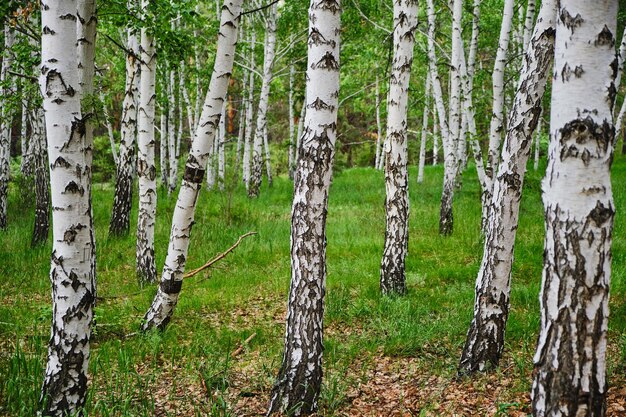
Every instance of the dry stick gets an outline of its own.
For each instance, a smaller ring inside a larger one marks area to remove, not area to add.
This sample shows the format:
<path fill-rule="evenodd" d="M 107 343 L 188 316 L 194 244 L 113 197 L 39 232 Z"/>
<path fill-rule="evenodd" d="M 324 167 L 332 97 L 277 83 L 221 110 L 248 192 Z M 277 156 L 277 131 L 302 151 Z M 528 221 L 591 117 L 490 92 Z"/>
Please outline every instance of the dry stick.
<path fill-rule="evenodd" d="M 248 337 L 245 341 L 241 343 L 239 347 L 234 351 L 231 354 L 231 358 L 235 358 L 237 356 L 242 352 L 244 348 L 256 335 L 256 333 L 254 333 Z"/>
<path fill-rule="evenodd" d="M 257 232 L 251 231 L 239 237 L 235 244 L 234 244 L 224 252 L 212 259 L 202 266 L 185 274 L 183 278 L 189 278 L 210 267 L 217 262 L 225 257 L 237 247 L 241 242 L 245 238 L 249 236 L 258 234 Z M 98 296 L 97 299 L 99 300 L 112 299 L 123 298 L 127 298 L 133 296 L 138 295 L 146 291 L 151 289 L 153 287 L 149 287 L 137 292 L 129 294 L 116 296 Z"/>
<path fill-rule="evenodd" d="M 224 252 L 212 259 L 202 266 L 185 274 L 183 278 L 189 278 L 208 268 L 213 264 L 217 262 L 227 256 L 231 252 L 240 244 L 243 239 L 249 236 L 258 234 L 257 232 L 251 231 L 239 237 L 236 243 Z"/>

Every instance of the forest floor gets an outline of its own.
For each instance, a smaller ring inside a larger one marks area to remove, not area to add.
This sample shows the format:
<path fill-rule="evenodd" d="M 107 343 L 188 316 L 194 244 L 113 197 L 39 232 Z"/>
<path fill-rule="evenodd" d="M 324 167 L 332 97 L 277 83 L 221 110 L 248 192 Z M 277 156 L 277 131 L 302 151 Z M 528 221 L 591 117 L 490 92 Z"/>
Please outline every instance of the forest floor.
<path fill-rule="evenodd" d="M 413 169 L 410 180 L 411 218 L 406 297 L 382 298 L 379 294 L 378 274 L 385 226 L 383 173 L 369 169 L 350 169 L 336 173 L 331 191 L 328 221 L 328 273 L 325 322 L 324 385 L 320 402 L 319 416 L 525 416 L 529 411 L 529 397 L 534 349 L 539 326 L 538 299 L 541 277 L 544 227 L 540 188 L 541 172 L 530 171 L 525 184 L 512 280 L 512 307 L 503 362 L 497 371 L 472 379 L 455 380 L 455 370 L 473 309 L 474 282 L 482 254 L 478 185 L 472 167 L 466 173 L 462 190 L 455 193 L 455 233 L 446 239 L 437 234 L 442 167 L 427 167 L 425 184 L 416 184 Z M 94 209 L 97 232 L 98 296 L 90 366 L 90 386 L 87 410 L 89 416 L 262 416 L 281 358 L 289 277 L 289 245 L 291 182 L 281 176 L 270 189 L 264 185 L 260 199 L 248 201 L 243 188 L 201 193 L 188 260 L 188 270 L 199 266 L 232 245 L 245 232 L 256 231 L 215 267 L 185 281 L 174 318 L 165 332 L 136 333 L 156 286 L 140 287 L 135 276 L 134 233 L 118 240 L 107 236 L 113 192 L 109 183 L 94 186 Z M 33 210 L 29 195 L 12 183 L 9 228 L 0 238 L 0 415 L 17 416 L 34 415 L 44 370 L 51 312 L 48 277 L 50 245 L 30 250 Z M 616 158 L 614 170 L 616 208 L 609 345 L 609 416 L 626 416 L 626 159 Z M 163 265 L 176 194 L 168 196 L 160 190 L 156 234 L 157 269 Z"/>

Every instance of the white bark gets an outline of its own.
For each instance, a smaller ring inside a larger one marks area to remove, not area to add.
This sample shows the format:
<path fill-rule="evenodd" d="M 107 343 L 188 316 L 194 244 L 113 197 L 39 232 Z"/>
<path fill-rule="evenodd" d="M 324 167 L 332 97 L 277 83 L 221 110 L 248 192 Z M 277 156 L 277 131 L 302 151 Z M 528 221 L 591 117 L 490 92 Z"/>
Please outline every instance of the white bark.
<path fill-rule="evenodd" d="M 510 35 L 514 11 L 514 0 L 505 0 L 504 4 L 502 21 L 496 58 L 492 75 L 493 103 L 493 110 L 490 124 L 489 145 L 486 172 L 489 178 L 493 178 L 497 166 L 499 162 L 501 141 L 504 128 L 504 75 L 509 45 Z"/>
<path fill-rule="evenodd" d="M 417 182 L 422 184 L 424 177 L 424 172 L 426 152 L 426 146 L 428 130 L 428 124 L 429 118 L 428 116 L 430 108 L 430 90 L 431 78 L 429 73 L 427 73 L 425 88 L 424 105 L 422 126 L 420 142 L 418 173 Z"/>
<path fill-rule="evenodd" d="M 42 397 L 45 401 L 44 415 L 61 416 L 81 412 L 86 400 L 89 347 L 95 290 L 93 264 L 94 260 L 90 185 L 91 175 L 91 143 L 87 142 L 85 121 L 81 112 L 79 76 L 76 46 L 78 41 L 77 30 L 77 1 L 45 1 L 42 5 L 42 59 L 40 85 L 42 91 L 50 167 L 53 222 L 53 243 L 50 276 L 52 288 L 53 313 L 47 365 L 42 390 Z"/>
<path fill-rule="evenodd" d="M 246 120 L 245 118 L 246 129 L 244 139 L 243 173 L 243 180 L 247 189 L 249 189 L 250 175 L 251 175 L 252 143 L 251 145 L 253 130 L 253 112 L 254 90 L 254 84 L 255 76 L 254 72 L 255 66 L 255 59 L 254 48 L 256 41 L 256 33 L 252 24 L 250 42 L 251 47 L 250 60 L 250 68 L 248 88 L 248 93 L 246 105 Z"/>
<path fill-rule="evenodd" d="M 454 184 L 456 176 L 456 156 L 454 142 L 451 138 L 450 130 L 448 126 L 440 79 L 438 69 L 436 64 L 437 60 L 435 50 L 434 38 L 435 34 L 435 12 L 433 0 L 427 0 L 428 26 L 428 45 L 429 67 L 432 79 L 433 96 L 437 109 L 437 114 L 441 131 L 441 137 L 444 153 L 444 170 L 443 187 L 441 203 L 439 229 L 440 234 L 447 235 L 451 234 L 453 229 L 453 215 L 452 206 L 454 190 Z"/>
<path fill-rule="evenodd" d="M 9 24 L 5 24 L 4 29 L 4 51 L 0 73 L 0 85 L 4 86 L 0 92 L 0 105 L 2 105 L 0 112 L 0 229 L 7 229 L 7 214 L 8 186 L 10 174 L 10 161 L 11 129 L 12 116 L 9 107 L 5 102 L 10 95 L 10 89 L 4 85 L 8 84 L 9 74 L 13 59 L 11 51 L 15 35 L 11 29 Z"/>
<path fill-rule="evenodd" d="M 227 112 L 227 103 L 225 103 L 222 109 L 222 113 L 220 118 L 219 129 L 219 133 L 218 138 L 216 142 L 217 147 L 216 151 L 217 159 L 217 182 L 219 190 L 224 190 L 225 172 L 225 158 L 224 151 L 225 145 L 227 138 L 227 128 L 226 124 Z"/>
<path fill-rule="evenodd" d="M 542 127 L 542 117 L 540 116 L 534 140 L 534 162 L 533 167 L 535 171 L 537 171 L 539 166 L 540 152 L 541 137 Z"/>
<path fill-rule="evenodd" d="M 453 0 L 452 37 L 451 59 L 450 72 L 450 83 L 449 118 L 449 132 L 450 136 L 449 140 L 452 144 L 455 153 L 454 157 L 456 164 L 455 170 L 456 170 L 455 176 L 459 181 L 462 174 L 462 162 L 464 159 L 463 148 L 461 144 L 461 78 L 462 38 L 461 30 L 462 10 L 462 0 Z"/>
<path fill-rule="evenodd" d="M 272 391 L 268 414 L 275 412 L 289 413 L 295 416 L 306 415 L 316 411 L 322 380 L 323 332 L 323 320 L 326 271 L 326 236 L 325 231 L 328 196 L 332 175 L 332 164 L 337 133 L 336 128 L 339 90 L 340 4 L 338 0 L 312 0 L 309 11 L 309 31 L 306 93 L 307 109 L 302 144 L 294 186 L 291 229 L 291 282 L 283 358 L 277 381 Z"/>
<path fill-rule="evenodd" d="M 509 121 L 509 126 L 502 150 L 502 157 L 493 186 L 493 197 L 488 203 L 489 216 L 486 229 L 483 256 L 476 282 L 474 316 L 468 332 L 459 367 L 459 373 L 472 373 L 489 369 L 498 365 L 504 348 L 504 338 L 509 309 L 511 271 L 523 182 L 530 153 L 533 135 L 541 113 L 541 104 L 554 55 L 554 37 L 557 14 L 557 0 L 544 0 L 524 61 Z"/>
<path fill-rule="evenodd" d="M 407 118 L 409 86 L 415 40 L 414 36 L 417 25 L 418 3 L 414 0 L 401 0 L 394 2 L 394 52 L 389 85 L 389 97 L 387 105 L 387 131 L 383 155 L 385 159 L 386 211 L 386 228 L 384 248 L 380 271 L 380 285 L 382 294 L 402 294 L 406 292 L 405 273 L 405 262 L 408 249 L 409 214 L 408 179 L 408 157 Z"/>
<path fill-rule="evenodd" d="M 290 64 L 289 87 L 288 109 L 289 125 L 289 136 L 288 140 L 289 144 L 289 151 L 288 168 L 289 178 L 293 179 L 294 174 L 295 162 L 296 154 L 295 153 L 296 149 L 294 136 L 295 132 L 294 113 L 294 83 L 295 67 L 293 63 Z M 291 40 L 293 43 L 293 36 Z"/>
<path fill-rule="evenodd" d="M 169 245 L 159 288 L 151 306 L 144 318 L 143 331 L 153 328 L 163 329 L 171 318 L 181 290 L 198 195 L 201 188 L 210 151 L 221 116 L 233 67 L 239 20 L 243 0 L 225 0 L 220 23 L 215 64 L 205 102 L 199 118 L 198 129 L 195 131 L 173 215 Z"/>
<path fill-rule="evenodd" d="M 141 28 L 141 73 L 139 90 L 137 174 L 139 186 L 139 204 L 137 230 L 136 263 L 138 276 L 144 281 L 153 283 L 156 279 L 156 270 L 154 250 L 154 230 L 156 218 L 157 195 L 156 188 L 155 143 L 154 127 L 156 94 L 155 89 L 156 63 L 156 55 L 153 38 L 146 28 Z M 141 6 L 145 17 L 151 0 L 141 0 Z M 162 138 L 165 132 L 161 132 Z"/>
<path fill-rule="evenodd" d="M 523 51 L 526 52 L 529 45 L 530 40 L 533 29 L 535 17 L 535 0 L 528 0 L 527 5 L 524 25 L 523 40 Z"/>
<path fill-rule="evenodd" d="M 104 95 L 101 91 L 100 96 L 100 100 L 102 104 L 103 108 L 104 120 L 106 126 L 107 132 L 109 139 L 113 158 L 116 168 L 119 164 L 119 158 L 115 141 L 114 132 Z"/>
<path fill-rule="evenodd" d="M 433 140 L 433 158 L 432 162 L 433 166 L 437 165 L 438 161 L 439 145 L 439 131 L 437 115 L 436 105 L 433 100 L 432 114 L 433 118 L 433 126 L 432 130 Z M 432 89 L 432 83 L 431 86 Z"/>
<path fill-rule="evenodd" d="M 266 174 L 268 179 L 268 185 L 271 187 L 273 183 L 273 179 L 271 171 L 271 157 L 269 145 L 268 134 L 268 128 L 266 122 L 263 132 L 263 143 L 265 159 L 266 170 Z"/>
<path fill-rule="evenodd" d="M 548 153 L 548 165 L 542 185 L 546 230 L 540 306 L 541 327 L 534 362 L 534 379 L 531 394 L 533 416 L 540 417 L 548 416 L 559 417 L 573 416 L 602 417 L 606 414 L 606 366 L 612 233 L 615 208 L 612 194 L 610 168 L 613 157 L 613 139 L 615 132 L 612 122 L 614 68 L 618 0 L 587 1 L 581 0 L 560 1 L 556 31 L 554 72 L 550 124 L 551 138 Z"/>
<path fill-rule="evenodd" d="M 375 94 L 376 118 L 377 131 L 375 155 L 375 169 L 381 169 L 381 157 L 383 149 L 382 131 L 381 122 L 381 115 L 380 108 L 381 104 L 380 95 L 380 86 L 378 71 L 376 75 Z"/>
<path fill-rule="evenodd" d="M 159 156 L 161 182 L 164 189 L 169 189 L 168 160 L 168 149 L 169 127 L 171 124 L 168 118 L 168 113 L 167 109 L 160 105 L 159 106 L 160 117 L 159 142 L 160 147 Z"/>
<path fill-rule="evenodd" d="M 168 93 L 169 101 L 168 106 L 167 129 L 168 127 L 167 138 L 169 163 L 168 194 L 176 190 L 178 173 L 177 144 L 176 115 L 176 100 L 174 86 L 176 85 L 175 72 L 171 67 L 169 73 Z"/>
<path fill-rule="evenodd" d="M 276 23 L 277 7 L 275 3 L 270 9 L 266 18 L 266 38 L 264 52 L 263 78 L 262 83 L 257 111 L 257 116 L 254 134 L 251 159 L 251 171 L 248 189 L 248 196 L 252 198 L 258 197 L 262 180 L 263 149 L 264 145 L 264 135 L 267 123 L 267 114 L 269 102 L 270 88 L 275 53 L 276 37 Z"/>
<path fill-rule="evenodd" d="M 29 170 L 30 161 L 30 156 L 28 150 L 29 145 L 28 144 L 29 140 L 28 139 L 28 108 L 26 100 L 22 99 L 21 102 L 21 112 L 20 135 L 20 145 L 21 157 L 20 170 L 23 174 L 27 174 Z"/>

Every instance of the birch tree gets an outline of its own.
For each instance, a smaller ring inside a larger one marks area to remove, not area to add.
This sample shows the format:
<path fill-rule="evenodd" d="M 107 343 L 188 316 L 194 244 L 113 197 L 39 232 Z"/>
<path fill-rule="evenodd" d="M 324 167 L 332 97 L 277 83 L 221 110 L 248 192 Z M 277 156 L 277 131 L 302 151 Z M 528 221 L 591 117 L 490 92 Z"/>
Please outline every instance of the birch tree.
<path fill-rule="evenodd" d="M 508 129 L 502 152 L 502 158 L 493 186 L 493 195 L 488 208 L 489 212 L 481 266 L 476 281 L 474 316 L 468 332 L 459 367 L 459 373 L 471 373 L 485 370 L 498 365 L 504 346 L 504 336 L 509 310 L 511 272 L 523 182 L 534 133 L 541 113 L 541 104 L 554 54 L 554 38 L 557 8 L 557 0 L 544 0 L 524 61 L 508 125 Z"/>
<path fill-rule="evenodd" d="M 148 282 L 153 282 L 157 279 L 154 252 L 154 231 L 156 216 L 157 193 L 156 188 L 155 145 L 154 129 L 155 109 L 156 96 L 155 91 L 156 63 L 156 55 L 153 36 L 145 25 L 141 30 L 140 50 L 141 54 L 141 73 L 139 89 L 138 120 L 138 146 L 137 173 L 139 185 L 139 205 L 137 229 L 136 262 L 137 273 L 141 280 Z M 150 0 L 141 0 L 142 13 L 146 25 L 149 11 Z"/>
<path fill-rule="evenodd" d="M 490 124 L 489 145 L 486 172 L 490 179 L 494 177 L 499 161 L 502 136 L 502 132 L 504 128 L 504 73 L 507 62 L 509 43 L 514 11 L 514 0 L 505 0 L 503 8 L 502 21 L 497 51 L 492 76 L 493 102 L 493 110 Z M 490 198 L 491 190 L 486 190 L 489 194 L 487 201 Z"/>
<path fill-rule="evenodd" d="M 44 114 L 43 109 L 39 106 L 37 106 L 30 111 L 31 127 L 31 144 L 29 153 L 32 155 L 32 166 L 35 179 L 35 216 L 33 232 L 31 242 L 32 247 L 45 243 L 48 239 L 50 222 L 49 223 L 50 213 L 50 177 L 48 161 Z"/>
<path fill-rule="evenodd" d="M 426 152 L 426 146 L 428 131 L 428 126 L 430 106 L 430 85 L 431 83 L 430 78 L 430 73 L 427 73 L 425 87 L 424 108 L 423 113 L 422 124 L 422 128 L 420 140 L 418 172 L 417 183 L 423 183 Z"/>
<path fill-rule="evenodd" d="M 614 129 L 612 111 L 614 98 L 615 52 L 618 0 L 604 0 L 592 2 L 580 0 L 560 1 L 556 30 L 554 70 L 550 124 L 551 138 L 548 153 L 548 165 L 542 185 L 546 230 L 540 306 L 541 328 L 534 360 L 534 379 L 531 392 L 533 416 L 604 416 L 606 412 L 606 365 L 612 232 L 615 207 L 612 194 L 610 169 L 613 156 Z"/>
<path fill-rule="evenodd" d="M 205 102 L 202 109 L 186 163 L 183 178 L 173 216 L 169 245 L 159 287 L 151 306 L 145 315 L 142 327 L 144 331 L 154 328 L 164 329 L 171 319 L 181 291 L 197 200 L 204 178 L 210 151 L 221 116 L 233 67 L 238 28 L 243 0 L 225 0 L 222 9 L 214 68 Z"/>
<path fill-rule="evenodd" d="M 253 120 L 254 81 L 255 77 L 254 71 L 255 61 L 254 46 L 256 42 L 256 33 L 254 29 L 254 25 L 250 25 L 251 34 L 250 39 L 251 50 L 250 57 L 250 66 L 248 88 L 248 93 L 246 101 L 246 112 L 245 121 L 246 129 L 244 139 L 243 172 L 243 179 L 247 189 L 249 189 L 249 185 L 251 172 L 251 164 L 252 144 L 251 144 L 253 128 L 252 124 Z"/>
<path fill-rule="evenodd" d="M 77 30 L 77 2 L 73 0 L 45 1 L 42 5 L 42 60 L 40 82 L 43 98 L 50 167 L 53 226 L 53 244 L 50 277 L 52 287 L 53 313 L 47 364 L 42 389 L 43 414 L 50 416 L 63 416 L 81 412 L 86 400 L 89 347 L 95 297 L 94 262 L 90 184 L 91 176 L 91 144 L 87 142 L 85 120 L 82 115 L 80 97 L 75 91 L 80 90 L 76 46 L 78 41 Z"/>
<path fill-rule="evenodd" d="M 263 80 L 261 88 L 255 128 L 253 145 L 251 149 L 251 168 L 250 179 L 248 189 L 248 196 L 252 198 L 258 197 L 262 180 L 262 175 L 263 153 L 266 140 L 264 135 L 267 123 L 267 114 L 269 103 L 270 86 L 272 78 L 272 72 L 275 54 L 276 38 L 276 23 L 277 7 L 274 3 L 270 9 L 266 18 L 266 39 L 264 51 Z"/>
<path fill-rule="evenodd" d="M 0 70 L 0 104 L 2 104 L 0 111 L 0 229 L 7 229 L 7 213 L 8 187 L 10 172 L 10 162 L 11 128 L 12 120 L 10 107 L 7 102 L 10 95 L 9 78 L 9 73 L 13 59 L 11 51 L 15 35 L 9 24 L 5 22 L 4 31 L 4 53 L 2 57 L 2 66 Z"/>
<path fill-rule="evenodd" d="M 415 39 L 414 35 L 417 24 L 418 3 L 414 0 L 394 0 L 394 54 L 390 77 L 387 107 L 387 132 L 384 146 L 386 198 L 385 202 L 386 220 L 385 242 L 380 270 L 380 286 L 382 294 L 402 294 L 406 293 L 405 274 L 405 262 L 408 249 L 409 214 L 408 177 L 407 124 L 408 93 Z"/>
<path fill-rule="evenodd" d="M 109 229 L 109 234 L 116 236 L 122 236 L 129 234 L 133 192 L 133 184 L 135 173 L 136 141 L 137 131 L 137 112 L 139 93 L 140 72 L 141 68 L 139 61 L 139 42 L 134 29 L 128 28 L 127 33 L 127 42 L 125 92 L 122 106 L 121 125 L 121 135 L 119 151 L 119 162 L 117 166 L 114 200 Z M 133 7 L 131 1 L 128 6 Z"/>
<path fill-rule="evenodd" d="M 323 321 L 326 272 L 326 237 L 325 230 L 329 191 L 332 174 L 332 165 L 337 134 L 337 118 L 339 87 L 340 14 L 341 10 L 339 0 L 312 0 L 309 8 L 308 53 L 306 85 L 306 116 L 294 184 L 291 230 L 291 278 L 283 358 L 276 382 L 272 390 L 268 413 L 284 412 L 297 416 L 311 413 L 317 410 L 322 378 L 323 332 Z"/>

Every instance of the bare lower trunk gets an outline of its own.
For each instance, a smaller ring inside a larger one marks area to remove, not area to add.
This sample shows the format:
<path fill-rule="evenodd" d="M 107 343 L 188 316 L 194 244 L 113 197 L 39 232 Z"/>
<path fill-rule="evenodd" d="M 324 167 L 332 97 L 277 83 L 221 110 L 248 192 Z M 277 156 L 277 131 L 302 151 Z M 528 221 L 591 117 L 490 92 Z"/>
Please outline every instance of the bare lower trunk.
<path fill-rule="evenodd" d="M 125 94 L 122 106 L 121 127 L 121 136 L 119 152 L 119 162 L 117 166 L 116 181 L 113 206 L 109 228 L 109 234 L 116 236 L 121 236 L 129 234 L 133 191 L 133 183 L 135 172 L 138 94 L 140 73 L 140 66 L 135 55 L 139 53 L 138 39 L 133 31 L 129 29 L 127 47 L 130 52 L 126 56 L 126 77 Z"/>
<path fill-rule="evenodd" d="M 337 133 L 336 129 L 339 86 L 340 1 L 312 0 L 309 11 L 309 31 L 307 77 L 307 110 L 301 151 L 295 178 L 291 228 L 291 279 L 283 358 L 277 380 L 272 390 L 268 413 L 283 412 L 296 416 L 307 415 L 317 410 L 322 378 L 323 334 L 323 323 L 326 270 L 326 236 L 325 231 L 329 189 L 332 176 L 332 164 Z"/>
<path fill-rule="evenodd" d="M 48 358 L 41 396 L 44 416 L 82 415 L 87 393 L 87 371 L 90 352 L 89 347 L 95 297 L 94 262 L 90 184 L 91 178 L 91 152 L 92 144 L 87 141 L 85 121 L 81 115 L 80 90 L 76 46 L 78 41 L 77 30 L 77 1 L 45 1 L 42 6 L 42 61 L 40 82 L 43 98 L 50 170 L 53 225 L 53 244 L 50 275 L 53 301 L 51 335 L 48 351 Z"/>
<path fill-rule="evenodd" d="M 50 176 L 48 164 L 47 146 L 45 132 L 45 123 L 43 109 L 38 108 L 31 111 L 31 140 L 33 144 L 32 151 L 33 159 L 32 163 L 35 180 L 35 217 L 33 233 L 31 241 L 32 247 L 45 243 L 48 239 L 50 223 Z"/>
<path fill-rule="evenodd" d="M 250 56 L 250 64 L 251 70 L 249 75 L 248 92 L 246 107 L 246 118 L 245 122 L 246 126 L 246 130 L 244 138 L 243 174 L 243 180 L 248 190 L 249 187 L 251 173 L 252 145 L 252 134 L 254 130 L 253 121 L 254 80 L 255 76 L 253 71 L 255 66 L 254 53 L 254 46 L 256 42 L 256 33 L 252 24 L 251 27 L 251 32 L 250 43 L 252 46 L 252 50 Z"/>
<path fill-rule="evenodd" d="M 428 124 L 429 118 L 428 116 L 430 108 L 430 74 L 427 74 L 426 80 L 425 95 L 425 100 L 423 114 L 423 118 L 421 135 L 420 142 L 419 161 L 417 183 L 423 183 L 426 152 L 426 147 L 428 128 Z"/>
<path fill-rule="evenodd" d="M 377 130 L 376 133 L 375 166 L 376 169 L 380 169 L 381 165 L 380 161 L 383 149 L 383 144 L 381 122 L 380 108 L 381 104 L 380 95 L 380 86 L 378 73 L 376 74 L 375 95 L 376 117 Z"/>
<path fill-rule="evenodd" d="M 612 112 L 614 98 L 615 52 L 618 0 L 604 0 L 592 2 L 581 0 L 560 1 L 555 40 L 555 76 L 553 80 L 551 114 L 551 136 L 546 174 L 542 184 L 546 231 L 541 296 L 541 328 L 534 360 L 534 379 L 531 394 L 533 417 L 603 417 L 606 413 L 606 366 L 612 233 L 615 210 L 612 193 L 610 171 L 613 154 L 614 131 Z"/>
<path fill-rule="evenodd" d="M 556 0 L 544 0 L 538 21 L 531 39 L 524 63 L 509 121 L 509 125 L 502 152 L 502 159 L 493 186 L 493 195 L 488 207 L 489 215 L 485 237 L 482 262 L 476 281 L 474 315 L 468 332 L 459 367 L 459 373 L 466 374 L 487 370 L 498 365 L 504 346 L 504 337 L 509 310 L 511 270 L 523 182 L 531 147 L 533 134 L 538 122 L 541 111 L 541 104 L 554 55 L 554 40 L 557 6 Z"/>
<path fill-rule="evenodd" d="M 409 88 L 414 46 L 414 35 L 417 25 L 417 1 L 411 0 L 394 1 L 394 54 L 389 83 L 389 99 L 387 105 L 387 132 L 384 151 L 386 196 L 385 204 L 386 218 L 386 230 L 384 247 L 380 270 L 380 288 L 384 295 L 406 293 L 405 274 L 405 262 L 408 249 L 409 215 L 408 176 L 408 158 L 407 117 Z"/>
<path fill-rule="evenodd" d="M 243 0 L 226 0 L 222 9 L 215 64 L 206 98 L 186 163 L 183 177 L 174 211 L 168 249 L 159 288 L 150 308 L 145 315 L 142 327 L 143 332 L 155 328 L 164 329 L 171 319 L 181 291 L 197 200 L 204 178 L 210 151 L 222 113 L 234 60 L 237 37 L 237 30 Z"/>

